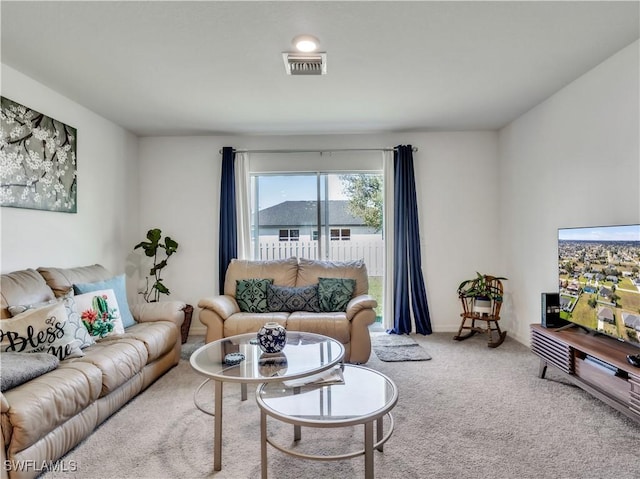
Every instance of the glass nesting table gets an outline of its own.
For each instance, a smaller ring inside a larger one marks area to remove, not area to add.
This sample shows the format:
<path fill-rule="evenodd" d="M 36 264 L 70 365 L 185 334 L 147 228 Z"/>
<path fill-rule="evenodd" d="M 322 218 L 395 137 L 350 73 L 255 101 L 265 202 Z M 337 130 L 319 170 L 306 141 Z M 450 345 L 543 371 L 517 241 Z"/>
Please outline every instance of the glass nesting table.
<path fill-rule="evenodd" d="M 342 460 L 364 455 L 365 479 L 374 479 L 374 448 L 382 452 L 384 443 L 390 438 L 394 428 L 394 423 L 391 411 L 398 401 L 398 390 L 393 381 L 383 374 L 365 367 L 347 364 L 341 366 L 343 382 L 324 386 L 313 384 L 290 387 L 292 381 L 266 383 L 259 386 L 256 392 L 257 403 L 261 412 L 261 479 L 267 479 L 267 443 L 282 452 L 298 458 L 317 460 Z M 277 443 L 267 432 L 267 416 L 294 426 L 294 441 L 301 441 L 301 427 L 326 428 L 333 428 L 364 425 L 364 449 L 339 455 L 319 455 L 301 453 Z M 390 420 L 386 435 L 382 429 L 385 416 Z M 376 426 L 376 436 L 374 440 L 374 422 Z"/>
<path fill-rule="evenodd" d="M 207 377 L 194 393 L 194 402 L 201 411 L 214 416 L 214 471 L 221 471 L 222 465 L 223 383 L 228 382 L 241 383 L 241 400 L 247 399 L 247 384 L 259 384 L 304 378 L 330 369 L 343 360 L 344 348 L 340 342 L 328 337 L 312 333 L 287 331 L 287 344 L 280 353 L 270 354 L 263 353 L 256 341 L 257 333 L 251 333 L 229 337 L 206 344 L 194 352 L 190 358 L 190 364 L 195 371 Z M 214 412 L 208 411 L 199 405 L 196 395 L 208 381 L 214 381 Z M 237 364 L 228 364 L 224 360 L 234 353 L 244 354 L 244 359 Z"/>

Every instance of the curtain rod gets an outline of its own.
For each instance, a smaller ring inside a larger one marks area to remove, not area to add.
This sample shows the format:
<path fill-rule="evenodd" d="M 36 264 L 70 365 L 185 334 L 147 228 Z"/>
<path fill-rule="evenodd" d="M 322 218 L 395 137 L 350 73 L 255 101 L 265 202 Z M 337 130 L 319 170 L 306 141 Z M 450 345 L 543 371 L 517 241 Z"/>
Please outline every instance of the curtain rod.
<path fill-rule="evenodd" d="M 397 148 L 347 148 L 343 149 L 328 149 L 308 150 L 286 149 L 273 149 L 257 150 L 237 149 L 233 149 L 233 153 L 322 153 L 358 151 L 395 151 Z M 419 148 L 415 147 L 411 147 L 413 152 L 417 152 Z M 222 149 L 220 149 L 218 153 L 222 154 Z"/>

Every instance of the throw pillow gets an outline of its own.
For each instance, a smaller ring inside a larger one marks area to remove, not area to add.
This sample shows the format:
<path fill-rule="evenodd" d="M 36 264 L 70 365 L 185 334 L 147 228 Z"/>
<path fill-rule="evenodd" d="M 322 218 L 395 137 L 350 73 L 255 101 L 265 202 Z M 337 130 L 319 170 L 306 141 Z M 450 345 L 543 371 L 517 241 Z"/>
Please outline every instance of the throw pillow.
<path fill-rule="evenodd" d="M 84 348 L 96 343 L 95 342 L 82 322 L 78 311 L 76 305 L 73 294 L 73 290 L 70 290 L 59 298 L 44 302 L 25 305 L 8 306 L 8 310 L 12 317 L 24 312 L 29 309 L 34 309 L 59 302 L 63 303 L 66 309 L 68 323 L 73 331 L 73 336 L 80 341 L 80 347 Z"/>
<path fill-rule="evenodd" d="M 56 368 L 59 364 L 59 360 L 56 356 L 46 353 L 17 353 L 5 352 L 1 354 L 0 369 L 0 390 L 3 392 L 17 386 L 46 373 Z"/>
<path fill-rule="evenodd" d="M 267 312 L 267 286 L 273 283 L 273 279 L 248 279 L 244 280 L 236 280 L 236 300 L 241 311 L 243 312 L 260 313 Z"/>
<path fill-rule="evenodd" d="M 294 312 L 299 311 L 320 312 L 318 292 L 318 285 L 313 285 L 302 287 L 289 287 L 269 285 L 267 289 L 267 295 L 268 309 L 272 312 Z"/>
<path fill-rule="evenodd" d="M 12 318 L 0 321 L 0 352 L 46 352 L 54 355 L 61 360 L 70 357 L 80 357 L 85 355 L 80 348 L 80 341 L 74 338 L 72 329 L 67 320 L 65 305 L 57 301 L 55 304 L 35 309 L 30 309 Z"/>
<path fill-rule="evenodd" d="M 96 338 L 102 338 L 109 335 L 120 334 L 124 334 L 124 327 L 121 319 L 115 294 L 113 290 L 100 290 L 75 296 L 75 298 L 81 320 L 89 332 L 90 335 Z"/>
<path fill-rule="evenodd" d="M 352 297 L 355 290 L 356 282 L 354 279 L 339 278 L 319 278 L 318 290 L 320 310 L 324 312 L 345 312 L 348 304 Z"/>
<path fill-rule="evenodd" d="M 81 294 L 110 289 L 114 291 L 117 301 L 117 305 L 122 323 L 125 328 L 132 326 L 136 323 L 129 309 L 126 291 L 126 286 L 125 275 L 123 274 L 107 280 L 91 283 L 86 283 L 74 284 L 73 287 L 76 294 Z"/>

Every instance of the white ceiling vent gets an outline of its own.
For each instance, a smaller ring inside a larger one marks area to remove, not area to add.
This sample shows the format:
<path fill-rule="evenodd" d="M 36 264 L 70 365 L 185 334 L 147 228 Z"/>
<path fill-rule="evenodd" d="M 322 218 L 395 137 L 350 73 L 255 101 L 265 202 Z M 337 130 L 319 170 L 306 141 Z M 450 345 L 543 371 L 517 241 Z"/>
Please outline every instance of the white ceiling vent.
<path fill-rule="evenodd" d="M 283 52 L 283 56 L 286 72 L 289 75 L 323 75 L 327 73 L 326 57 L 326 53 L 301 53 Z"/>

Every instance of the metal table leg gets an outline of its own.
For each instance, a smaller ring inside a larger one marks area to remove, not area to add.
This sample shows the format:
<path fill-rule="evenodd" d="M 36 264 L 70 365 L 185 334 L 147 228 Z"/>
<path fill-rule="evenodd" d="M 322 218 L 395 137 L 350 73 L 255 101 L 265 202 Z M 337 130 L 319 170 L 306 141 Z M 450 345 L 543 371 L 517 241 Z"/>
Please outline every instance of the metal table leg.
<path fill-rule="evenodd" d="M 374 459 L 373 455 L 374 447 L 373 421 L 370 421 L 364 424 L 364 445 L 365 449 L 364 453 L 365 459 L 365 479 L 374 479 Z"/>
<path fill-rule="evenodd" d="M 221 471 L 222 443 L 222 414 L 223 392 L 223 382 L 214 380 L 215 388 L 214 422 L 214 471 Z"/>
<path fill-rule="evenodd" d="M 297 425 L 294 425 L 294 441 L 300 441 L 301 439 L 301 426 Z M 300 387 L 294 387 L 293 392 L 294 390 L 294 395 L 296 395 L 300 393 Z"/>
<path fill-rule="evenodd" d="M 261 479 L 267 479 L 267 422 L 267 417 L 265 413 L 261 411 L 260 419 L 261 423 L 260 442 L 261 440 Z"/>

